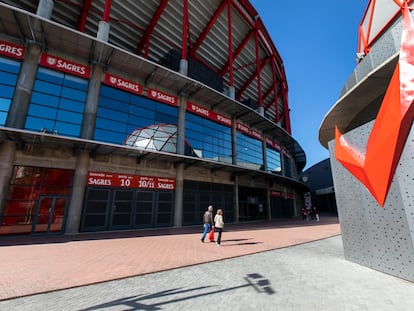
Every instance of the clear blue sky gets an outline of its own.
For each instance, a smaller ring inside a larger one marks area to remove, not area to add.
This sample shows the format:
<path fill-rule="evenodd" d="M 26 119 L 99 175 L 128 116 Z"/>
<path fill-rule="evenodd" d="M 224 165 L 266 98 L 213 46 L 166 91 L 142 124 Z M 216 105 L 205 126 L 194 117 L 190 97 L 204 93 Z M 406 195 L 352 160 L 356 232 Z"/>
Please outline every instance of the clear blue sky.
<path fill-rule="evenodd" d="M 327 113 L 337 100 L 344 85 L 356 67 L 355 55 L 358 47 L 358 28 L 369 0 L 343 1 L 322 0 L 308 1 L 251 0 L 252 5 L 256 8 L 284 63 L 289 91 L 288 95 L 292 130 L 292 135 L 305 151 L 307 159 L 306 169 L 329 157 L 328 150 L 321 146 L 318 139 L 319 126 Z"/>

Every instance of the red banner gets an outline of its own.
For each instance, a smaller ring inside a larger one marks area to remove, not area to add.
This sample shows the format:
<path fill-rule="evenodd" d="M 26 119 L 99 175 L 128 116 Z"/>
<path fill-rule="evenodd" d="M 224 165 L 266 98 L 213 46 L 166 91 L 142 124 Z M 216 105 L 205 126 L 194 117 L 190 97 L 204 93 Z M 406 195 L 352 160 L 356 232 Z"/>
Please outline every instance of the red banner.
<path fill-rule="evenodd" d="M 220 123 L 229 127 L 233 126 L 232 125 L 232 121 L 231 118 L 226 117 L 208 109 L 193 103 L 187 101 L 187 105 L 186 109 L 191 112 L 204 117 L 213 121 Z"/>
<path fill-rule="evenodd" d="M 167 178 L 150 176 L 143 176 L 126 174 L 122 174 L 101 172 L 97 172 L 89 171 L 87 178 L 87 186 L 95 186 L 118 187 L 130 188 L 151 189 L 160 189 L 175 190 L 175 179 L 171 178 Z"/>
<path fill-rule="evenodd" d="M 239 122 L 237 122 L 236 125 L 236 129 L 241 132 L 247 135 L 248 135 L 253 138 L 258 140 L 262 140 L 262 138 L 263 138 L 261 133 L 257 131 L 252 129 L 245 125 Z"/>
<path fill-rule="evenodd" d="M 41 55 L 40 65 L 57 70 L 85 78 L 90 78 L 90 69 L 88 66 L 76 63 L 54 56 L 45 53 Z"/>
<path fill-rule="evenodd" d="M 177 106 L 178 104 L 178 99 L 177 97 L 164 92 L 159 91 L 154 89 L 148 88 L 147 94 L 147 98 L 148 97 L 157 101 L 165 103 L 170 105 Z"/>
<path fill-rule="evenodd" d="M 105 76 L 104 83 L 111 86 L 139 95 L 143 94 L 142 93 L 142 86 L 139 84 L 135 82 L 124 79 L 118 76 L 113 75 L 106 72 Z"/>
<path fill-rule="evenodd" d="M 24 58 L 25 48 L 21 46 L 16 45 L 11 43 L 5 42 L 0 40 L 0 54 L 3 55 L 18 59 L 22 59 Z"/>

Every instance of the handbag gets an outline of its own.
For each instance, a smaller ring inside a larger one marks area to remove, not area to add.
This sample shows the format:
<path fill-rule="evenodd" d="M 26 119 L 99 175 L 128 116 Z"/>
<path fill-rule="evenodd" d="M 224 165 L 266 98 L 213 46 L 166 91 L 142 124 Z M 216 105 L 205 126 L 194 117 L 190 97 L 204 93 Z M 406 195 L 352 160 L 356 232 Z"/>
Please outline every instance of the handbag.
<path fill-rule="evenodd" d="M 212 242 L 214 241 L 214 227 L 212 228 L 211 229 L 209 233 L 209 237 L 208 237 L 211 243 Z"/>

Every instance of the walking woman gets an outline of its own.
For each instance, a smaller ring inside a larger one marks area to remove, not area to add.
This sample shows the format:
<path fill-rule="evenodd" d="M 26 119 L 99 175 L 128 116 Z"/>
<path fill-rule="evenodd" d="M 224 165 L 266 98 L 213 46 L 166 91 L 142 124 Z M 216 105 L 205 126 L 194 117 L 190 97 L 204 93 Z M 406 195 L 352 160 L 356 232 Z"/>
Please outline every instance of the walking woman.
<path fill-rule="evenodd" d="M 216 244 L 219 247 L 221 243 L 221 239 L 222 233 L 224 227 L 223 214 L 222 209 L 218 209 L 214 218 L 214 222 L 215 232 L 216 230 L 218 232 L 218 236 Z"/>

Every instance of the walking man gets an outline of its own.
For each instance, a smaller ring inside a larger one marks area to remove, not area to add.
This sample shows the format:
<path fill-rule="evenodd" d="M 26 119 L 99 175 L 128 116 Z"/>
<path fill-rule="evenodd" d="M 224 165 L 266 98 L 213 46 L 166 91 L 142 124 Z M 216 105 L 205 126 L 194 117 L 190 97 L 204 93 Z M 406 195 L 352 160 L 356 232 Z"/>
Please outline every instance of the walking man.
<path fill-rule="evenodd" d="M 201 238 L 201 242 L 204 242 L 204 240 L 206 236 L 210 231 L 213 227 L 213 206 L 210 205 L 203 215 L 203 233 Z"/>

